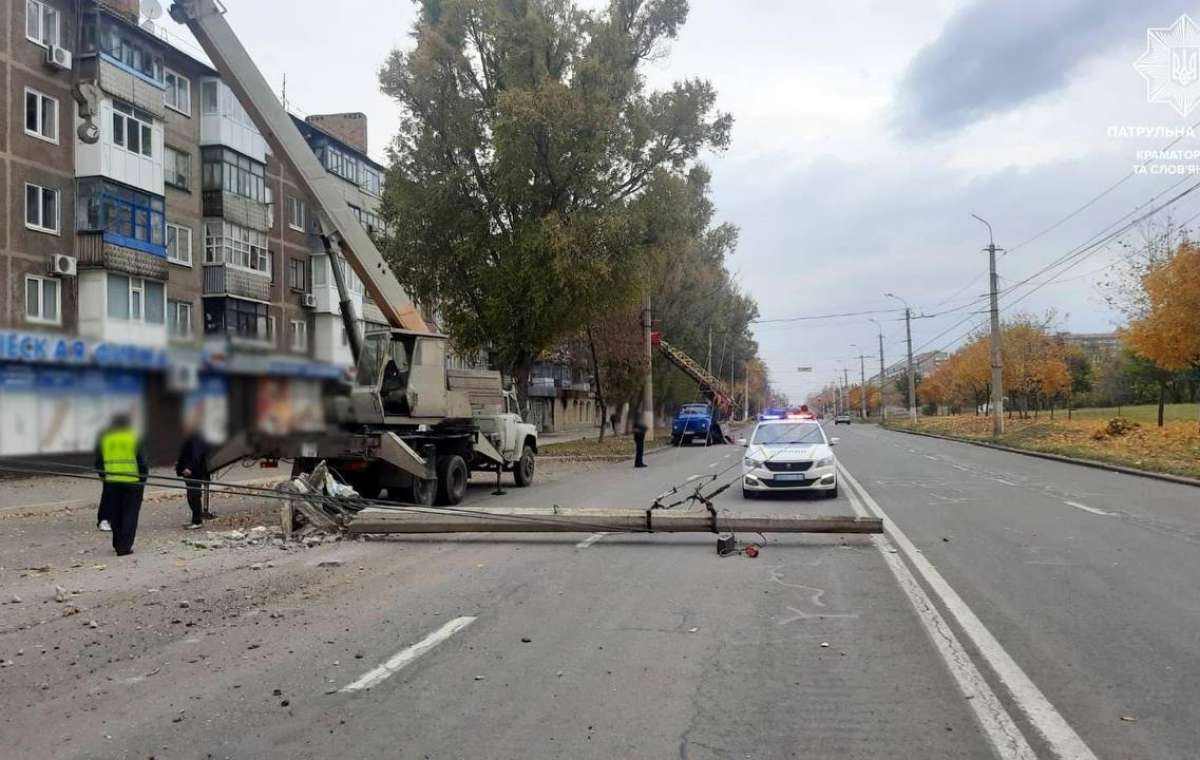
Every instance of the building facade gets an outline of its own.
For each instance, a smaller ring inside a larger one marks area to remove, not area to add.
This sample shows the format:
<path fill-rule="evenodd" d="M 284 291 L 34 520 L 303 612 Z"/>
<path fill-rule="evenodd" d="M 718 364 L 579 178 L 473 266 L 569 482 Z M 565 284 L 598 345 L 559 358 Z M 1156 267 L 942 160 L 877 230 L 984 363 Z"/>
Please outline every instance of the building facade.
<path fill-rule="evenodd" d="M 127 412 L 146 433 L 149 450 L 168 460 L 184 426 L 198 424 L 216 442 L 249 424 L 279 430 L 321 428 L 323 385 L 345 378 L 352 362 L 310 198 L 269 140 L 261 135 L 217 72 L 138 24 L 137 3 L 126 0 L 13 0 L 0 8 L 0 62 L 9 83 L 0 142 L 0 191 L 9 217 L 0 237 L 0 457 L 84 453 L 114 413 Z M 367 228 L 376 225 L 384 169 L 366 156 L 366 118 L 340 121 L 333 114 L 324 124 L 342 138 L 311 125 L 305 135 L 327 167 L 345 180 L 347 201 Z M 359 321 L 384 321 L 348 269 Z M 348 143 L 361 133 L 361 147 Z"/>

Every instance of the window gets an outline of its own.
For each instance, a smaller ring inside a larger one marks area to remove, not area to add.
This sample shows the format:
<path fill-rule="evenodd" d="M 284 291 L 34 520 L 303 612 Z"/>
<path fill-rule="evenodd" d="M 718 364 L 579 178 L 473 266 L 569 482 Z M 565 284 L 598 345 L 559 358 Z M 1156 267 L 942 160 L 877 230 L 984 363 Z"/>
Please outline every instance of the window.
<path fill-rule="evenodd" d="M 185 339 L 191 338 L 193 333 L 192 320 L 192 304 L 184 301 L 168 301 L 168 331 L 170 338 Z"/>
<path fill-rule="evenodd" d="M 274 343 L 275 333 L 275 316 L 268 316 L 266 320 L 266 340 Z"/>
<path fill-rule="evenodd" d="M 57 144 L 58 140 L 58 100 L 30 88 L 25 88 L 25 130 L 26 134 Z"/>
<path fill-rule="evenodd" d="M 305 291 L 305 261 L 289 257 L 287 265 L 287 284 L 290 289 L 297 291 Z"/>
<path fill-rule="evenodd" d="M 326 258 L 322 257 L 312 260 L 312 284 L 315 286 L 325 286 L 328 281 L 328 266 Z"/>
<path fill-rule="evenodd" d="M 266 233 L 247 228 L 225 221 L 210 221 L 205 223 L 205 263 L 223 263 L 269 275 L 271 274 L 270 255 L 267 249 Z"/>
<path fill-rule="evenodd" d="M 109 272 L 107 284 L 108 302 L 107 311 L 109 318 L 162 325 L 165 320 L 165 283 Z"/>
<path fill-rule="evenodd" d="M 263 203 L 267 202 L 264 165 L 234 151 L 219 147 L 207 147 L 202 150 L 203 175 L 202 182 L 203 189 L 207 191 L 222 191 L 236 194 Z"/>
<path fill-rule="evenodd" d="M 57 10 L 38 0 L 26 0 L 26 38 L 38 44 L 44 46 L 61 45 L 61 18 Z"/>
<path fill-rule="evenodd" d="M 190 80 L 183 76 L 168 69 L 164 69 L 164 80 L 166 87 L 164 94 L 164 101 L 165 105 L 189 117 L 191 113 L 191 99 Z"/>
<path fill-rule="evenodd" d="M 326 145 L 324 152 L 325 166 L 331 172 L 337 175 L 357 184 L 358 178 L 358 163 L 356 159 L 332 145 Z"/>
<path fill-rule="evenodd" d="M 300 231 L 304 231 L 305 204 L 302 200 L 289 196 L 286 198 L 287 204 L 287 221 L 290 228 Z"/>
<path fill-rule="evenodd" d="M 25 280 L 26 291 L 25 304 L 25 313 L 26 321 L 30 322 L 50 324 L 61 324 L 61 294 L 58 280 L 52 278 L 33 275 L 26 275 Z"/>
<path fill-rule="evenodd" d="M 133 153 L 152 158 L 153 131 L 152 130 L 153 116 L 147 112 L 120 101 L 113 101 L 113 143 Z"/>
<path fill-rule="evenodd" d="M 192 228 L 168 223 L 166 227 L 166 258 L 172 262 L 184 265 L 191 266 L 192 262 Z"/>
<path fill-rule="evenodd" d="M 59 233 L 59 190 L 47 188 L 32 184 L 26 183 L 25 187 L 26 197 L 26 206 L 25 219 L 26 227 L 35 230 L 55 234 Z"/>
<path fill-rule="evenodd" d="M 230 297 L 228 298 L 204 298 L 205 333 L 227 333 L 240 338 L 258 341 L 273 341 L 274 329 L 274 318 L 270 316 L 267 304 Z"/>
<path fill-rule="evenodd" d="M 164 150 L 164 179 L 165 183 L 183 190 L 190 190 L 190 154 L 171 147 L 167 145 Z"/>
<path fill-rule="evenodd" d="M 152 46 L 135 35 L 143 33 L 133 31 L 128 22 L 99 13 L 85 13 L 81 19 L 81 54 L 99 52 L 108 59 L 124 68 L 156 83 L 163 83 L 163 58 L 156 45 Z"/>
<path fill-rule="evenodd" d="M 377 196 L 381 195 L 381 174 L 374 168 L 369 166 L 364 163 L 360 168 L 361 185 L 362 189 L 371 194 Z"/>
<path fill-rule="evenodd" d="M 219 93 L 217 80 L 207 80 L 202 83 L 202 113 L 207 114 L 215 114 L 219 112 Z"/>
<path fill-rule="evenodd" d="M 165 219 L 163 198 L 97 178 L 78 179 L 77 224 L 79 230 L 103 230 L 106 239 L 123 246 L 136 248 L 161 256 L 165 256 Z"/>
<path fill-rule="evenodd" d="M 308 348 L 307 322 L 303 320 L 290 320 L 290 349 L 297 352 L 305 352 Z"/>

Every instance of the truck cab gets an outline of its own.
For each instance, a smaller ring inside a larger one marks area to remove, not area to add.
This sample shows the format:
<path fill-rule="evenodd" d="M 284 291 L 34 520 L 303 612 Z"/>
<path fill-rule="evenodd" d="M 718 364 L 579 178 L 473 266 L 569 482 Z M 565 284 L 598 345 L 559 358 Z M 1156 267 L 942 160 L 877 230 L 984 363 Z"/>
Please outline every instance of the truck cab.
<path fill-rule="evenodd" d="M 709 443 L 719 442 L 714 409 L 710 403 L 697 402 L 683 405 L 677 411 L 672 424 L 671 441 L 672 445 L 690 444 L 694 439 L 699 439 Z"/>

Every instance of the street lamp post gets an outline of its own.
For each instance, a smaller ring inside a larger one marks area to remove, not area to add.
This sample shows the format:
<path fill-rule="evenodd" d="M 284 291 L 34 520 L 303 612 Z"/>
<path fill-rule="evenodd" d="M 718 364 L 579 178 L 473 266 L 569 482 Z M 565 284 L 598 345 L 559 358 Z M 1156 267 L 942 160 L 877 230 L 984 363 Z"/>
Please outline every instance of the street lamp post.
<path fill-rule="evenodd" d="M 911 329 L 911 309 L 905 300 L 891 293 L 886 293 L 885 296 L 898 300 L 905 305 L 905 314 L 907 346 L 908 402 L 910 421 L 915 424 L 917 420 L 915 381 L 915 372 L 913 362 L 913 355 Z"/>
<path fill-rule="evenodd" d="M 993 437 L 1000 437 L 1004 431 L 1002 373 L 1002 359 L 998 301 L 998 278 L 996 270 L 996 248 L 990 223 L 973 213 L 972 216 L 987 227 L 989 234 L 989 246 L 985 249 L 989 254 L 991 345 L 991 375 L 992 397 L 991 402 L 993 417 Z"/>
<path fill-rule="evenodd" d="M 880 364 L 879 377 L 880 409 L 881 419 L 885 421 L 887 417 L 886 410 L 886 404 L 884 398 L 885 365 L 883 339 L 883 333 L 881 324 L 875 318 L 869 318 L 869 321 L 875 324 L 878 329 L 879 351 L 879 366 Z"/>

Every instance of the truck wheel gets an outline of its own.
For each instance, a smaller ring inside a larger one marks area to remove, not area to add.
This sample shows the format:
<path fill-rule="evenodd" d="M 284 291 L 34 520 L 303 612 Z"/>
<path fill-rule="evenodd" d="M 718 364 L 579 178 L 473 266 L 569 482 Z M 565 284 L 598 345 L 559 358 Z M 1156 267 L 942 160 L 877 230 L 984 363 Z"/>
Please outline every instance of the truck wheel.
<path fill-rule="evenodd" d="M 420 506 L 430 506 L 434 504 L 436 494 L 438 489 L 436 480 L 424 480 L 412 476 L 408 485 L 402 489 L 403 496 L 401 500 Z"/>
<path fill-rule="evenodd" d="M 529 486 L 533 481 L 535 470 L 535 457 L 532 448 L 527 445 L 523 448 L 522 454 L 520 458 L 513 468 L 514 480 L 517 486 L 524 487 Z"/>
<path fill-rule="evenodd" d="M 468 477 L 468 468 L 463 458 L 458 455 L 449 455 L 437 459 L 437 500 L 439 504 L 452 506 L 461 503 L 466 493 Z"/>

